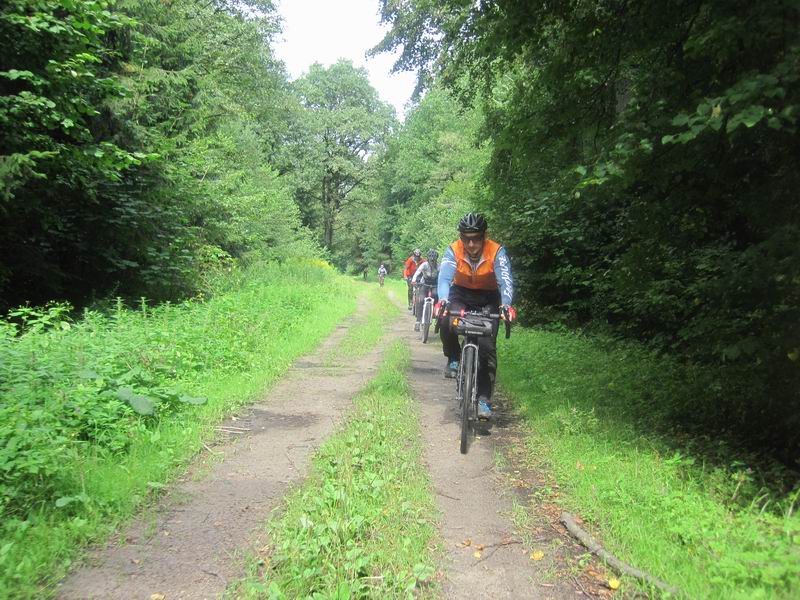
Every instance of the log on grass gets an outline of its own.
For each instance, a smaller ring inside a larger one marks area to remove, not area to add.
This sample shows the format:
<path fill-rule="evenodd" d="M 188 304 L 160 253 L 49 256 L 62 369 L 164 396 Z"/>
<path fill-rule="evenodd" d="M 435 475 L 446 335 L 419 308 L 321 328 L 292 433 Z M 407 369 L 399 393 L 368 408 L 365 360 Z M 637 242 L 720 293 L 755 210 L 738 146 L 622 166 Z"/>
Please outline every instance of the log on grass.
<path fill-rule="evenodd" d="M 628 575 L 645 582 L 663 591 L 676 596 L 680 596 L 680 591 L 676 588 L 646 573 L 623 562 L 607 551 L 587 532 L 578 525 L 573 515 L 567 512 L 562 512 L 561 520 L 569 532 L 577 539 L 592 553 L 600 558 L 619 573 Z"/>

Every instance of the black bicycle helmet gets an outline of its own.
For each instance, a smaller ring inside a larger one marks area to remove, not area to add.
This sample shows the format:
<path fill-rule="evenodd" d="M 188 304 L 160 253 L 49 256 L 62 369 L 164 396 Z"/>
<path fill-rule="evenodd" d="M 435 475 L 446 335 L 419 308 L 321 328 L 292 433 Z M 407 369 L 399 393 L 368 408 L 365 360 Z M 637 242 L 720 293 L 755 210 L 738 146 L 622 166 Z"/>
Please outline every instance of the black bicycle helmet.
<path fill-rule="evenodd" d="M 438 252 L 434 249 L 430 249 L 427 254 L 427 257 L 428 261 L 436 261 L 438 258 Z"/>
<path fill-rule="evenodd" d="M 419 257 L 421 256 L 421 252 L 420 249 L 415 249 L 413 252 L 414 257 Z"/>
<path fill-rule="evenodd" d="M 487 229 L 487 222 L 482 214 L 470 212 L 465 215 L 460 221 L 458 227 L 459 232 L 464 233 L 484 233 Z"/>

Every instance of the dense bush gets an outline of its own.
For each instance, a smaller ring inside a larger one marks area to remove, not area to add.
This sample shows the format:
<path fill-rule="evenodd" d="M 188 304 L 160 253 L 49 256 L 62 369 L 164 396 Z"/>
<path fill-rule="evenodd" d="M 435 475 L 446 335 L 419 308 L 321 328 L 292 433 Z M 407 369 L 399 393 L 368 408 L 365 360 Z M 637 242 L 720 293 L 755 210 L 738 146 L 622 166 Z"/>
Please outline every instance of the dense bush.
<path fill-rule="evenodd" d="M 107 1 L 11 0 L 0 7 L 0 231 L 0 311 L 27 302 L 41 304 L 56 299 L 84 307 L 97 297 L 118 294 L 126 298 L 181 299 L 197 290 L 197 282 L 218 259 L 273 256 L 279 246 L 281 255 L 314 255 L 318 251 L 301 222 L 287 186 L 274 167 L 276 148 L 286 136 L 291 101 L 283 66 L 272 57 L 271 40 L 278 29 L 272 4 L 264 1 L 131 0 Z"/>
<path fill-rule="evenodd" d="M 264 361 L 266 348 L 273 368 L 278 369 L 292 359 L 280 346 L 309 315 L 336 296 L 341 284 L 328 266 L 291 264 L 260 267 L 238 281 L 234 274 L 223 280 L 228 290 L 205 301 L 201 299 L 152 307 L 143 302 L 135 311 L 119 304 L 109 315 L 87 310 L 78 321 L 69 318 L 68 306 L 12 310 L 11 321 L 0 322 L 0 512 L 24 519 L 26 514 L 62 498 L 72 498 L 81 493 L 79 461 L 90 456 L 120 456 L 142 434 L 175 415 L 191 420 L 190 412 L 206 401 L 201 391 L 208 380 L 251 370 Z"/>

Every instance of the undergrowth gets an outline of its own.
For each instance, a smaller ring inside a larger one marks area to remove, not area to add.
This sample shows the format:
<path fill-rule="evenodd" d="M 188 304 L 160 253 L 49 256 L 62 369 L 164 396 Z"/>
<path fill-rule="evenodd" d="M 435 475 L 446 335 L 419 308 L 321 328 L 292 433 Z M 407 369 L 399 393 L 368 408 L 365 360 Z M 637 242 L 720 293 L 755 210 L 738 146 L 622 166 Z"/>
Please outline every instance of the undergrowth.
<path fill-rule="evenodd" d="M 264 554 L 250 559 L 250 575 L 228 590 L 229 598 L 271 598 L 406 598 L 435 596 L 436 510 L 426 469 L 422 464 L 418 421 L 405 377 L 408 355 L 407 347 L 396 342 L 388 351 L 386 359 L 378 375 L 356 399 L 354 412 L 345 428 L 330 438 L 315 454 L 311 475 L 303 485 L 285 499 L 282 515 L 267 524 L 272 546 Z"/>
<path fill-rule="evenodd" d="M 76 547 L 101 538 L 145 501 L 153 497 L 201 446 L 213 425 L 238 406 L 251 400 L 290 365 L 294 358 L 312 349 L 355 305 L 355 285 L 320 260 L 283 265 L 263 265 L 223 282 L 224 291 L 207 300 L 197 299 L 177 305 L 148 306 L 144 301 L 136 311 L 118 305 L 108 314 L 88 311 L 78 320 L 71 320 L 65 307 L 23 309 L 12 322 L 0 322 L 0 556 L 0 598 L 21 598 L 46 596 L 74 559 Z"/>
<path fill-rule="evenodd" d="M 794 598 L 800 596 L 800 518 L 797 514 L 799 489 L 792 489 L 780 468 L 749 459 L 724 443 L 669 430 L 670 403 L 689 404 L 687 395 L 704 393 L 696 383 L 703 379 L 689 367 L 675 363 L 630 344 L 618 344 L 601 338 L 519 329 L 509 343 L 500 345 L 499 381 L 531 423 L 530 454 L 549 468 L 560 485 L 558 497 L 537 495 L 540 500 L 556 500 L 581 515 L 596 530 L 608 549 L 624 560 L 669 582 L 693 598 Z"/>

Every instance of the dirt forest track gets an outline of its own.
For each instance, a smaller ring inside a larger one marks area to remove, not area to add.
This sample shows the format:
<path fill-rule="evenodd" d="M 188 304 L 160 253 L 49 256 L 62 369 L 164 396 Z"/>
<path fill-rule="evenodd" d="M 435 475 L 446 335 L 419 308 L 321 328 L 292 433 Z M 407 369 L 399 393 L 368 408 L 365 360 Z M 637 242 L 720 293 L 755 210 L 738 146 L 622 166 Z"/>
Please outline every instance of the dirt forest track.
<path fill-rule="evenodd" d="M 66 580 L 56 596 L 62 599 L 149 599 L 153 593 L 162 594 L 169 600 L 215 598 L 224 591 L 229 582 L 241 574 L 243 552 L 259 544 L 262 525 L 289 485 L 305 477 L 312 453 L 340 422 L 352 398 L 373 375 L 385 345 L 381 345 L 368 355 L 347 364 L 332 364 L 329 358 L 352 325 L 365 317 L 363 302 L 353 318 L 341 324 L 314 354 L 300 359 L 263 400 L 221 426 L 226 439 L 200 456 L 188 473 L 164 498 L 153 514 L 138 519 L 118 539 L 90 556 L 88 564 Z"/>
<path fill-rule="evenodd" d="M 422 346 L 404 307 L 375 349 L 358 360 L 336 361 L 336 349 L 351 326 L 366 317 L 363 301 L 354 317 L 345 322 L 311 355 L 299 360 L 265 398 L 220 426 L 224 438 L 202 455 L 152 512 L 140 517 L 106 547 L 94 550 L 79 568 L 58 587 L 57 597 L 64 600 L 87 599 L 147 599 L 158 593 L 168 600 L 217 598 L 229 584 L 244 573 L 243 555 L 268 543 L 262 526 L 289 487 L 305 478 L 313 452 L 345 418 L 353 398 L 374 374 L 386 345 L 400 338 L 412 347 L 409 380 L 418 401 L 426 458 L 439 511 L 444 553 L 439 573 L 445 598 L 586 598 L 571 581 L 554 579 L 551 574 L 559 567 L 551 561 L 534 562 L 511 522 L 513 490 L 496 465 L 496 456 L 512 423 L 502 409 L 494 426 L 473 442 L 468 455 L 459 454 L 457 417 L 453 401 L 453 382 L 442 377 L 443 358 L 437 337 Z"/>
<path fill-rule="evenodd" d="M 495 454 L 501 451 L 500 441 L 512 423 L 505 411 L 499 410 L 493 425 L 482 430 L 470 446 L 468 454 L 462 455 L 459 450 L 460 426 L 454 399 L 454 382 L 443 377 L 445 361 L 438 337 L 433 335 L 427 344 L 421 344 L 418 334 L 410 330 L 411 316 L 407 323 L 403 323 L 399 332 L 412 348 L 409 380 L 419 405 L 425 449 L 424 457 L 430 473 L 440 515 L 440 530 L 445 550 L 443 565 L 443 590 L 445 598 L 576 598 L 573 585 L 557 584 L 547 578 L 547 587 L 538 586 L 537 582 L 544 581 L 543 571 L 553 565 L 534 562 L 530 558 L 530 552 L 515 531 L 511 518 L 513 492 L 496 466 Z"/>

